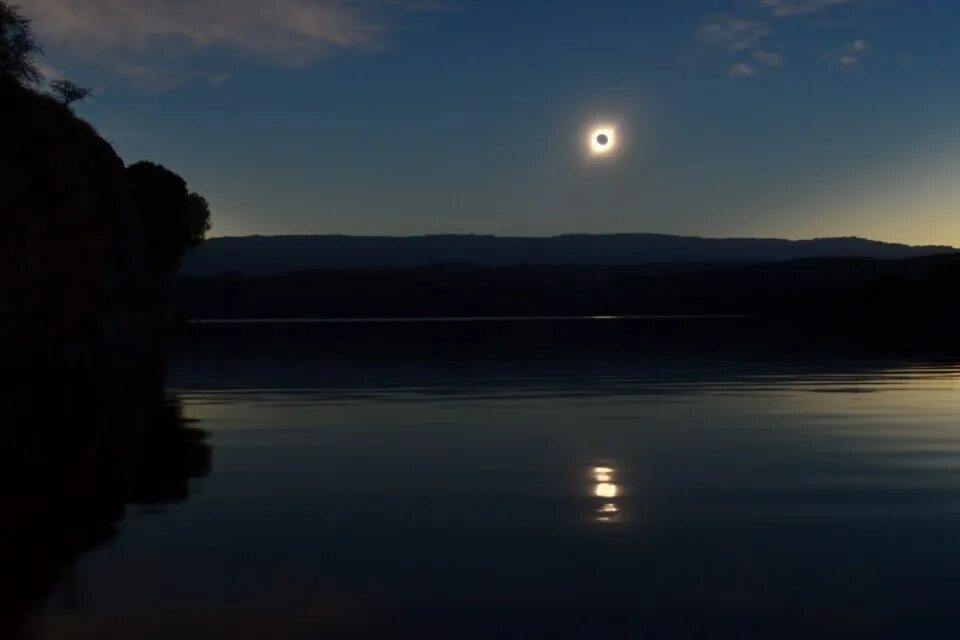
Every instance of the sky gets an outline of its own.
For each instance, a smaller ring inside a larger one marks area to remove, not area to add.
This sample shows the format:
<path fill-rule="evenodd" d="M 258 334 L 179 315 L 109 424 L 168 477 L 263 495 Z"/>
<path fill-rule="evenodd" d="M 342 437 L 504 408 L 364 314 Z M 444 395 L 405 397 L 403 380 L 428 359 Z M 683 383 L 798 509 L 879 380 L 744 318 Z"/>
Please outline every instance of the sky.
<path fill-rule="evenodd" d="M 855 235 L 889 241 L 960 246 L 960 43 L 960 2 L 935 0 L 251 0 L 18 0 L 46 49 L 41 64 L 49 78 L 65 76 L 96 90 L 96 98 L 77 107 L 128 163 L 146 159 L 165 164 L 211 202 L 214 235 L 491 233 L 501 235 L 633 232 L 796 238 Z M 599 125 L 615 126 L 618 148 L 600 160 L 590 155 L 585 135 Z"/>

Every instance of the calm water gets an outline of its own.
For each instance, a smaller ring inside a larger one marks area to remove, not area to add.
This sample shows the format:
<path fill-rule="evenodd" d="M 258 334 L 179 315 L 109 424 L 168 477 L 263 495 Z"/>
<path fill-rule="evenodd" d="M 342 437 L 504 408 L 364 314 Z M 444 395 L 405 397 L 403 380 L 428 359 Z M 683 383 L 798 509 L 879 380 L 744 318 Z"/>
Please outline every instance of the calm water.
<path fill-rule="evenodd" d="M 189 434 L 158 461 L 162 481 L 126 500 L 109 533 L 94 539 L 63 563 L 17 623 L 26 638 L 531 638 L 956 637 L 955 602 L 960 576 L 960 365 L 941 354 L 807 337 L 786 341 L 743 320 L 662 320 L 402 325 L 202 325 L 176 355 L 167 374 L 167 407 L 177 405 Z"/>

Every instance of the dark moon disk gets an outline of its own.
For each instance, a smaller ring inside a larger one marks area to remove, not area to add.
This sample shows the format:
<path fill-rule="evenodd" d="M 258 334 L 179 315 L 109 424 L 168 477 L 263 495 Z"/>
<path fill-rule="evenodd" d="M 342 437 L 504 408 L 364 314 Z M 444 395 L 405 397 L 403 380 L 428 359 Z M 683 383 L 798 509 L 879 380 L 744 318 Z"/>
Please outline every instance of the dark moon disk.
<path fill-rule="evenodd" d="M 597 143 L 601 145 L 606 145 L 609 141 L 609 137 L 605 134 L 599 134 L 596 138 Z"/>

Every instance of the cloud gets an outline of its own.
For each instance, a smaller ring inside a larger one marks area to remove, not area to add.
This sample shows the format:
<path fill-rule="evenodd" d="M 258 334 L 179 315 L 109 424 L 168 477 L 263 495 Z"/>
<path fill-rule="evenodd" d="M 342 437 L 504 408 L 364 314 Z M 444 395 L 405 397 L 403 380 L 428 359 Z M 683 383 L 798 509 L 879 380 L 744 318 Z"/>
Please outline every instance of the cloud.
<path fill-rule="evenodd" d="M 835 62 L 844 67 L 851 68 L 859 65 L 863 57 L 869 49 L 869 43 L 865 40 L 859 39 L 846 44 L 838 50 L 826 53 L 826 58 Z"/>
<path fill-rule="evenodd" d="M 774 31 L 763 22 L 728 15 L 720 14 L 701 24 L 697 32 L 697 40 L 708 49 L 720 53 L 728 62 L 732 54 L 741 59 L 727 68 L 727 76 L 734 78 L 743 78 L 755 76 L 759 73 L 758 65 L 769 68 L 776 68 L 782 66 L 782 56 L 763 47 L 764 43 L 769 45 L 768 38 Z"/>
<path fill-rule="evenodd" d="M 138 87 L 149 92 L 162 92 L 175 88 L 191 81 L 200 81 L 212 85 L 219 85 L 235 77 L 233 73 L 209 71 L 163 63 L 155 64 L 144 64 L 121 60 L 102 60 L 91 61 L 108 68 L 112 74 L 128 81 Z"/>
<path fill-rule="evenodd" d="M 760 50 L 752 51 L 752 57 L 761 64 L 771 67 L 780 67 L 783 63 L 782 55 L 778 53 Z"/>
<path fill-rule="evenodd" d="M 438 0 L 30 0 L 28 13 L 41 37 L 51 45 L 87 60 L 107 65 L 126 77 L 147 77 L 158 74 L 174 60 L 182 62 L 203 50 L 217 50 L 281 66 L 306 66 L 335 51 L 369 52 L 382 49 L 390 32 L 395 31 L 402 15 L 415 12 L 439 10 L 445 6 Z M 208 73 L 214 77 L 221 77 L 222 71 Z"/>
<path fill-rule="evenodd" d="M 719 14 L 702 23 L 695 34 L 702 49 L 719 55 L 727 67 L 727 75 L 736 78 L 742 78 L 773 73 L 783 66 L 785 44 L 778 35 L 782 23 L 770 18 L 783 19 L 814 14 L 835 7 L 869 4 L 875 0 L 752 0 L 754 11 L 752 16 L 756 17 L 757 10 L 766 11 L 767 19 L 762 15 L 757 19 Z M 847 68 L 858 66 L 869 48 L 866 40 L 853 40 L 837 50 L 824 52 L 823 57 Z"/>
<path fill-rule="evenodd" d="M 707 45 L 735 52 L 743 51 L 751 48 L 772 32 L 769 27 L 761 22 L 732 17 L 723 13 L 715 17 L 701 26 L 698 31 L 698 40 Z"/>
<path fill-rule="evenodd" d="M 812 14 L 830 8 L 845 5 L 853 4 L 863 0 L 760 0 L 760 5 L 765 8 L 774 16 L 780 18 L 785 18 Z"/>
<path fill-rule="evenodd" d="M 43 60 L 35 60 L 35 65 L 45 81 L 50 82 L 56 80 L 63 79 L 65 76 L 60 70 Z"/>
<path fill-rule="evenodd" d="M 752 77 L 756 75 L 756 68 L 751 64 L 743 62 L 732 64 L 728 71 L 728 75 L 733 78 L 741 78 Z"/>

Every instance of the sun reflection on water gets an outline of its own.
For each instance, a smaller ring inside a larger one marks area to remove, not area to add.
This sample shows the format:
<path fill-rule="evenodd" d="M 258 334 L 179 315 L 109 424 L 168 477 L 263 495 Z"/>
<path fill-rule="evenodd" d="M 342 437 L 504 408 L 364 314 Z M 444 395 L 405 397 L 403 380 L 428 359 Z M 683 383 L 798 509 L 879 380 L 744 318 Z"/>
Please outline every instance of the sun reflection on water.
<path fill-rule="evenodd" d="M 615 479 L 616 469 L 606 466 L 596 466 L 591 469 L 593 482 L 592 495 L 603 500 L 599 505 L 594 508 L 594 520 L 603 523 L 610 523 L 620 521 L 620 507 L 612 500 L 620 496 L 621 490 Z"/>
<path fill-rule="evenodd" d="M 595 486 L 595 496 L 603 498 L 616 498 L 618 491 L 618 486 L 612 483 L 600 483 Z"/>

